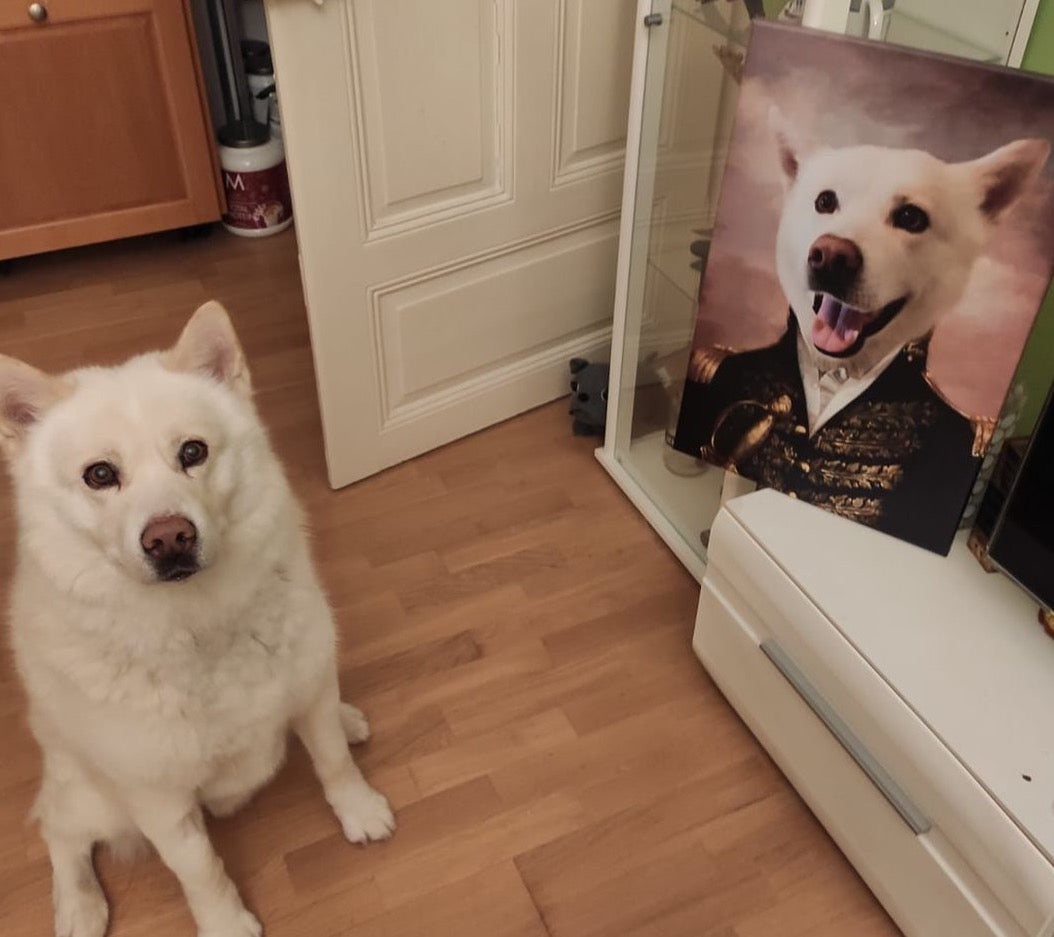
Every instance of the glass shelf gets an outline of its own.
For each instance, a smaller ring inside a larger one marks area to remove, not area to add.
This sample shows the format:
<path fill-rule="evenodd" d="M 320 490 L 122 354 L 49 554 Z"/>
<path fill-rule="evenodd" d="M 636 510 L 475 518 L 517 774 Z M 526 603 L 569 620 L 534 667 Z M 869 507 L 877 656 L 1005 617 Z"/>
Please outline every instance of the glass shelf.
<path fill-rule="evenodd" d="M 984 48 L 966 39 L 958 37 L 950 30 L 940 28 L 920 18 L 894 8 L 890 16 L 889 26 L 884 40 L 892 43 L 931 51 L 987 63 L 998 64 L 1004 61 L 1003 55 L 999 52 Z"/>
<path fill-rule="evenodd" d="M 672 7 L 674 14 L 690 18 L 712 32 L 715 36 L 745 48 L 749 37 L 749 20 L 743 16 L 744 7 L 740 4 L 729 4 L 721 0 L 673 0 Z"/>

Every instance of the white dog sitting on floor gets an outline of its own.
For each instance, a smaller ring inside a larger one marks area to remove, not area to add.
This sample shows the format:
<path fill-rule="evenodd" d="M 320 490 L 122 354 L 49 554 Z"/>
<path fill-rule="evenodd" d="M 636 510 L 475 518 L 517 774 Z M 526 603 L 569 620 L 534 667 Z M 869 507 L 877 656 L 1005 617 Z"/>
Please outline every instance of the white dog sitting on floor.
<path fill-rule="evenodd" d="M 57 937 L 102 937 L 109 909 L 93 868 L 93 845 L 144 836 L 179 879 L 202 937 L 247 937 L 261 934 L 260 924 L 244 906 L 207 836 L 201 808 L 222 816 L 241 807 L 280 768 L 290 728 L 302 739 L 346 837 L 356 843 L 389 837 L 395 824 L 386 799 L 367 785 L 346 747 L 369 736 L 363 713 L 338 699 L 334 620 L 313 567 L 298 508 L 251 401 L 249 372 L 227 314 L 217 302 L 200 307 L 174 347 L 109 368 L 87 368 L 54 377 L 0 355 L 0 441 L 14 482 L 19 528 L 18 563 L 10 604 L 16 662 L 28 692 L 31 727 L 44 753 L 44 778 L 35 810 L 50 853 Z"/>

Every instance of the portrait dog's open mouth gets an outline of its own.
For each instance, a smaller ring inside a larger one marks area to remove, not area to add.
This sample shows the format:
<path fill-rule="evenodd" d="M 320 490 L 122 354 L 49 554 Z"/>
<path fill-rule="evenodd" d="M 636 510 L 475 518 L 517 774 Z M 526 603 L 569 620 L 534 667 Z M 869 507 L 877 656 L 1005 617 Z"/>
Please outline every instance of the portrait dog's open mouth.
<path fill-rule="evenodd" d="M 814 294 L 813 309 L 816 314 L 812 327 L 810 338 L 818 350 L 832 357 L 844 357 L 858 352 L 866 339 L 880 331 L 901 311 L 908 300 L 907 296 L 899 298 L 876 311 L 869 311 L 856 308 L 827 293 Z"/>

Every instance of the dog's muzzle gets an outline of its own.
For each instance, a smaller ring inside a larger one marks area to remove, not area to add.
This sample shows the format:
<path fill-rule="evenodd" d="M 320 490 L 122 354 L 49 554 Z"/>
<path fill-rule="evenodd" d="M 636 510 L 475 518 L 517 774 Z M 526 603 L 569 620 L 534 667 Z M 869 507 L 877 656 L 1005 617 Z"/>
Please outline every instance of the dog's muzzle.
<path fill-rule="evenodd" d="M 184 580 L 200 570 L 197 528 L 189 518 L 181 515 L 167 515 L 153 518 L 143 530 L 140 539 L 140 544 L 154 571 L 158 581 L 171 582 Z"/>
<path fill-rule="evenodd" d="M 167 561 L 157 561 L 152 564 L 158 581 L 165 582 L 175 582 L 185 580 L 200 570 L 200 564 L 195 557 L 185 557 Z"/>

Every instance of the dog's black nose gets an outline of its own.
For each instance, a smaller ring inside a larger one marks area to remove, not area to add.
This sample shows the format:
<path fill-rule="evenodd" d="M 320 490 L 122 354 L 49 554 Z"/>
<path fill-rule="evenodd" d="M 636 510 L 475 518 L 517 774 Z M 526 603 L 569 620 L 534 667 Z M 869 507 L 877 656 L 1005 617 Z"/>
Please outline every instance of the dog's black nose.
<path fill-rule="evenodd" d="M 860 249 L 853 241 L 832 235 L 822 235 L 814 241 L 810 248 L 807 261 L 810 274 L 810 287 L 815 290 L 835 293 L 842 299 L 863 266 L 863 259 Z"/>
<path fill-rule="evenodd" d="M 197 531 L 195 525 L 187 517 L 179 515 L 171 515 L 156 518 L 150 521 L 142 532 L 140 540 L 144 552 L 154 560 L 159 560 L 186 555 L 192 552 L 197 542 Z"/>

